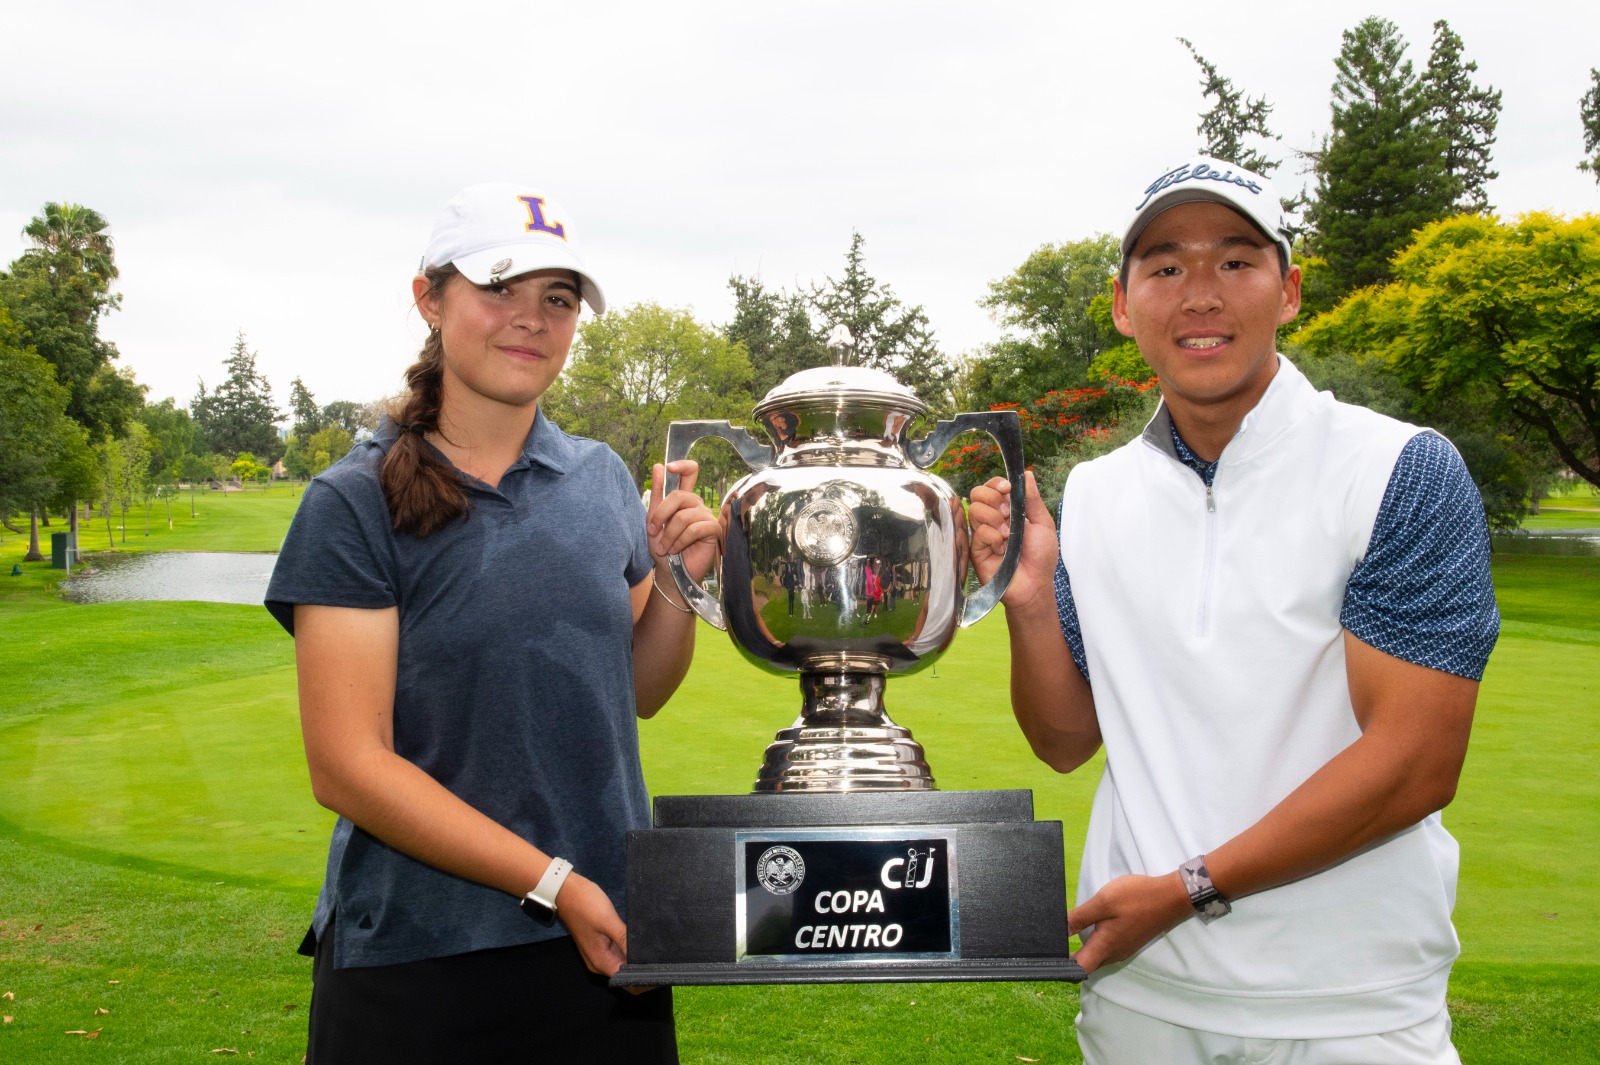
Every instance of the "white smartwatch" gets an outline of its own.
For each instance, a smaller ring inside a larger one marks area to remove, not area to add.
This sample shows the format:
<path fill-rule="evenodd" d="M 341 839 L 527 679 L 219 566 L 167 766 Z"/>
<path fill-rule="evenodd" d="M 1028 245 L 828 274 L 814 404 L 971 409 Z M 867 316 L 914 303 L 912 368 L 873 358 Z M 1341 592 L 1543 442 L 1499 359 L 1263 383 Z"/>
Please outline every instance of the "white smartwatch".
<path fill-rule="evenodd" d="M 546 924 L 555 918 L 557 911 L 556 898 L 573 866 L 571 862 L 559 857 L 553 857 L 535 888 L 518 903 L 525 914 Z"/>

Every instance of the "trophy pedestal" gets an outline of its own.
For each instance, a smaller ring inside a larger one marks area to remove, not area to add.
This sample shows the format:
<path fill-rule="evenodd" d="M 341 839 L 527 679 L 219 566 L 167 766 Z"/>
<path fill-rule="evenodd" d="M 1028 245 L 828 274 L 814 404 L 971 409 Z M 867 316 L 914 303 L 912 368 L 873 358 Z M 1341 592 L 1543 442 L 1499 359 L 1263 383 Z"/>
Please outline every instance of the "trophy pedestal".
<path fill-rule="evenodd" d="M 1082 981 L 1085 974 L 1069 956 L 1060 822 L 1034 822 L 1031 791 L 852 792 L 657 797 L 652 829 L 629 832 L 627 843 L 628 962 L 612 980 L 613 986 L 1030 980 Z"/>

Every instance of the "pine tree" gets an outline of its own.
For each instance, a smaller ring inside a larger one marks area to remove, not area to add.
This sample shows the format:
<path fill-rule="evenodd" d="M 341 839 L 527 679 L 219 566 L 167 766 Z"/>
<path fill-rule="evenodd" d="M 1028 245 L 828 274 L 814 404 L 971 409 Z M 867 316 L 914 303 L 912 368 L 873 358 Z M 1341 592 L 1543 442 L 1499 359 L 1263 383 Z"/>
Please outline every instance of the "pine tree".
<path fill-rule="evenodd" d="M 853 233 L 843 276 L 811 291 L 810 302 L 824 334 L 838 324 L 847 327 L 855 341 L 855 359 L 858 364 L 884 370 L 912 389 L 936 411 L 948 408 L 953 371 L 940 351 L 922 306 L 906 306 L 885 283 L 880 283 L 867 272 L 864 263 L 864 239 L 860 233 Z"/>
<path fill-rule="evenodd" d="M 1453 188 L 1453 206 L 1458 213 L 1493 213 L 1487 197 L 1486 184 L 1499 176 L 1491 165 L 1502 94 L 1499 90 L 1477 86 L 1471 78 L 1478 64 L 1462 61 L 1463 42 L 1442 19 L 1434 23 L 1434 40 L 1428 66 L 1422 78 L 1422 90 L 1427 103 L 1427 119 L 1444 142 L 1444 171 Z"/>
<path fill-rule="evenodd" d="M 1600 184 L 1600 69 L 1591 68 L 1592 86 L 1580 100 L 1580 116 L 1584 131 L 1584 149 L 1587 157 L 1577 165 L 1579 170 L 1594 173 L 1597 184 Z"/>
<path fill-rule="evenodd" d="M 1266 123 L 1274 107 L 1264 97 L 1248 98 L 1210 62 L 1198 53 L 1190 40 L 1180 37 L 1182 43 L 1203 72 L 1202 89 L 1204 97 L 1216 100 L 1210 109 L 1201 115 L 1196 132 L 1203 138 L 1202 153 L 1240 166 L 1268 177 L 1281 164 L 1256 148 L 1246 146 L 1246 138 L 1260 138 L 1267 141 L 1281 141 L 1281 136 L 1272 132 Z"/>
<path fill-rule="evenodd" d="M 759 277 L 730 276 L 728 285 L 735 297 L 734 317 L 721 331 L 727 340 L 744 344 L 753 370 L 751 393 L 759 400 L 772 388 L 794 373 L 807 368 L 827 364 L 828 356 L 822 340 L 816 333 L 802 297 L 796 294 L 768 289 Z"/>
<path fill-rule="evenodd" d="M 1428 99 L 1405 53 L 1406 43 L 1393 23 L 1374 17 L 1345 32 L 1332 91 L 1332 132 L 1314 158 L 1316 177 L 1315 198 L 1308 212 L 1314 251 L 1327 262 L 1315 300 L 1329 305 L 1355 289 L 1389 280 L 1391 256 L 1407 245 L 1416 229 L 1451 213 L 1457 187 L 1445 172 L 1445 145 L 1435 127 L 1427 120 Z"/>
<path fill-rule="evenodd" d="M 257 354 L 248 350 L 244 335 L 241 331 L 225 363 L 228 377 L 209 394 L 202 379 L 196 398 L 191 402 L 191 412 L 210 450 L 230 458 L 249 451 L 268 465 L 283 453 L 275 425 L 283 419 L 273 401 L 269 382 L 255 370 Z"/>
<path fill-rule="evenodd" d="M 304 385 L 301 379 L 297 376 L 290 384 L 290 413 L 293 419 L 291 434 L 298 440 L 307 439 L 319 431 L 326 424 L 322 410 L 318 407 L 312 394 Z"/>

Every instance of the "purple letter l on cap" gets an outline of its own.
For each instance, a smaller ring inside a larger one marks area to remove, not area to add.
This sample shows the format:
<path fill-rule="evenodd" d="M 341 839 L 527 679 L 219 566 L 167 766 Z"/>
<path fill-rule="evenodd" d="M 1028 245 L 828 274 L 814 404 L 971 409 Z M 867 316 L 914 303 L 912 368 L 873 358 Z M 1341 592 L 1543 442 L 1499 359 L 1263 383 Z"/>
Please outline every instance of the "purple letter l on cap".
<path fill-rule="evenodd" d="M 527 231 L 537 231 L 549 233 L 564 240 L 565 236 L 564 226 L 560 222 L 548 223 L 544 218 L 542 209 L 544 202 L 544 197 L 523 195 L 518 197 L 526 206 L 529 212 L 530 220 L 526 227 Z"/>

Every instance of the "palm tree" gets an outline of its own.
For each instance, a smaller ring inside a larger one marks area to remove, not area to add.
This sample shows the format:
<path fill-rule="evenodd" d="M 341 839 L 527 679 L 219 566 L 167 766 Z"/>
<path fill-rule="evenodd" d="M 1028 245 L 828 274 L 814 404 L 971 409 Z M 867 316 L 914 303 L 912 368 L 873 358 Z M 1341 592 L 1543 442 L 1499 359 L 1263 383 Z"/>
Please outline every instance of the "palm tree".
<path fill-rule="evenodd" d="M 23 235 L 33 241 L 38 251 L 58 261 L 61 255 L 74 259 L 66 273 L 88 272 L 98 275 L 105 287 L 120 275 L 114 261 L 112 239 L 106 231 L 109 222 L 93 209 L 78 204 L 48 202 L 44 205 L 43 214 L 32 219 L 23 229 Z M 62 269 L 50 269 L 51 288 L 57 292 Z"/>

